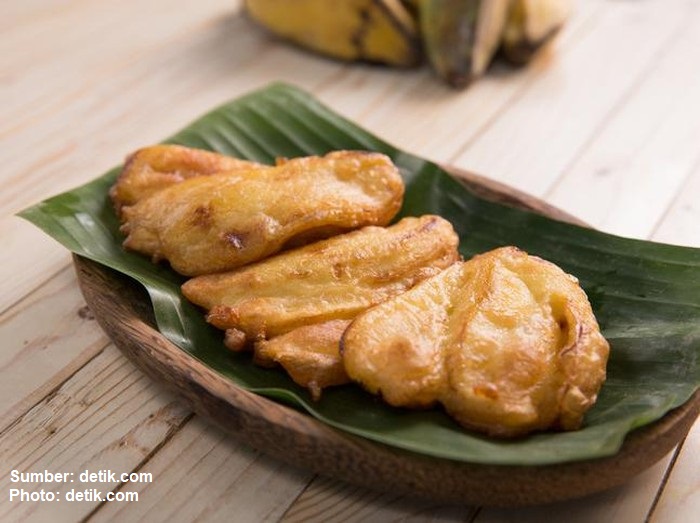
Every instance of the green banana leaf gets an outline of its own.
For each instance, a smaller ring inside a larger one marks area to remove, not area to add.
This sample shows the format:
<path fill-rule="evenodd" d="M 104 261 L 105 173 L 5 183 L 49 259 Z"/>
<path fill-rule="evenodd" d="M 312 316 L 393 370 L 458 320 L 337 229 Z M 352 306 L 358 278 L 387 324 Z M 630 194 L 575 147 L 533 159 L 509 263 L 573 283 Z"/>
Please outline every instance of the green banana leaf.
<path fill-rule="evenodd" d="M 75 190 L 51 198 L 20 213 L 70 250 L 126 274 L 144 285 L 151 297 L 159 329 L 171 341 L 241 387 L 295 407 L 339 429 L 395 447 L 431 456 L 475 463 L 526 465 L 540 465 L 595 458 L 616 453 L 627 432 L 652 422 L 690 398 L 700 381 L 700 250 L 620 238 L 490 202 L 476 196 L 434 164 L 394 148 L 329 110 L 303 91 L 284 84 L 274 84 L 215 109 L 166 141 L 215 151 L 270 164 L 275 158 L 319 154 L 338 149 L 365 149 L 387 153 L 400 168 L 408 187 L 401 216 L 436 213 L 451 221 L 459 233 L 464 257 L 503 245 L 513 245 L 553 261 L 580 279 L 612 348 L 607 379 L 581 430 L 565 433 L 541 433 L 511 443 L 490 439 L 460 428 L 440 410 L 416 412 L 388 407 L 353 385 L 326 390 L 318 403 L 280 371 L 255 367 L 247 355 L 233 355 L 222 347 L 222 333 L 206 324 L 201 311 L 183 299 L 178 288 L 184 279 L 163 265 L 154 265 L 147 258 L 123 250 L 117 221 L 107 194 L 118 168 Z"/>

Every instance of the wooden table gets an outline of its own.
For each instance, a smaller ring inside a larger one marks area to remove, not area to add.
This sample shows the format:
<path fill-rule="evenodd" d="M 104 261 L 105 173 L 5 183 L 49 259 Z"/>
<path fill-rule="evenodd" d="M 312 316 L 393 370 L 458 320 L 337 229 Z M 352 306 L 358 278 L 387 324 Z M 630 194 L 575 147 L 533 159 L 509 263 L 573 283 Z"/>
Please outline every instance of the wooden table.
<path fill-rule="evenodd" d="M 250 24 L 234 0 L 185 1 L 177 0 L 17 0 L 5 2 L 0 22 L 2 175 L 0 339 L 0 521 L 150 520 L 305 521 L 545 521 L 690 522 L 700 511 L 700 423 L 677 449 L 623 487 L 581 500 L 519 510 L 447 506 L 366 491 L 290 467 L 237 443 L 191 412 L 127 361 L 97 326 L 78 289 L 68 252 L 13 213 L 46 197 L 88 181 L 119 162 L 130 150 L 161 140 L 213 106 L 277 79 L 296 84 L 384 139 L 420 155 L 477 172 L 537 196 L 610 233 L 700 247 L 700 2 L 689 0 L 612 1 L 584 0 L 553 50 L 522 71 L 501 66 L 465 92 L 449 90 L 426 69 L 403 71 L 329 61 L 286 46 Z M 101 483 L 101 489 L 139 492 L 138 502 L 9 502 L 12 469 L 24 471 L 150 473 L 153 482 Z"/>

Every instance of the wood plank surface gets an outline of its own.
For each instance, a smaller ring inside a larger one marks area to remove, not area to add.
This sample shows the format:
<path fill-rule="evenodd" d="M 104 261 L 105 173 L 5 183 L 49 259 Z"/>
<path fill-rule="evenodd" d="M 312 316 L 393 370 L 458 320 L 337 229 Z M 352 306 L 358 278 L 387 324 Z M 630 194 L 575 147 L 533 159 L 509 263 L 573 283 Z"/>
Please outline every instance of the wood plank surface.
<path fill-rule="evenodd" d="M 285 523 L 325 522 L 329 523 L 346 522 L 362 522 L 375 521 L 379 522 L 400 521 L 408 521 L 415 523 L 434 521 L 471 521 L 478 512 L 478 508 L 461 505 L 443 505 L 417 500 L 404 496 L 380 493 L 319 476 L 303 493 L 288 510 L 282 519 Z"/>
<path fill-rule="evenodd" d="M 678 36 L 679 32 L 694 19 L 694 3 L 677 2 L 674 9 L 669 9 L 666 1 L 643 2 L 607 2 L 602 15 L 596 19 L 595 27 L 553 67 L 545 69 L 517 100 L 451 163 L 477 173 L 485 173 L 531 194 L 542 195 L 571 162 L 581 148 L 606 126 L 617 105 L 624 102 L 659 57 Z"/>
<path fill-rule="evenodd" d="M 551 49 L 536 58 L 534 62 L 522 69 L 514 68 L 501 63 L 495 64 L 491 73 L 469 87 L 468 91 L 457 91 L 438 81 L 429 70 L 411 71 L 373 70 L 361 67 L 345 68 L 341 81 L 326 82 L 315 91 L 318 97 L 340 112 L 381 136 L 395 145 L 437 162 L 455 164 L 455 158 L 513 103 L 555 62 L 565 56 L 582 41 L 587 34 L 596 30 L 599 17 L 603 16 L 605 1 L 593 0 L 577 4 L 576 15 L 557 38 Z M 363 95 L 356 97 L 342 97 L 348 83 Z M 411 111 L 404 110 L 408 103 Z"/>
<path fill-rule="evenodd" d="M 671 460 L 671 456 L 668 457 L 642 473 L 623 486 L 601 493 L 564 503 L 556 503 L 539 507 L 530 507 L 515 511 L 503 509 L 482 508 L 474 523 L 536 523 L 544 521 L 565 521 L 572 523 L 583 523 L 601 521 L 641 522 L 645 520 L 653 505 L 655 496 L 661 481 Z"/>
<path fill-rule="evenodd" d="M 700 245 L 700 200 L 700 163 L 694 167 L 682 186 L 676 194 L 673 202 L 659 219 L 655 227 L 653 238 L 658 241 L 683 245 L 696 246 Z"/>
<path fill-rule="evenodd" d="M 390 142 L 437 161 L 453 163 L 540 196 L 606 231 L 700 247 L 700 79 L 697 66 L 700 5 L 696 0 L 578 1 L 575 15 L 550 51 L 522 71 L 500 66 L 465 92 L 445 88 L 427 69 L 403 71 L 334 62 L 284 45 L 242 17 L 238 0 L 195 3 L 178 0 L 145 0 L 137 4 L 112 0 L 12 0 L 4 5 L 0 28 L 0 95 L 10 102 L 0 106 L 0 155 L 3 189 L 0 193 L 0 232 L 5 248 L 0 255 L 3 289 L 0 308 L 0 519 L 4 521 L 152 520 L 159 521 L 541 521 L 545 520 L 694 522 L 700 507 L 698 423 L 676 455 L 671 455 L 623 487 L 579 501 L 518 511 L 443 506 L 367 491 L 293 469 L 238 444 L 191 413 L 127 362 L 87 315 L 65 250 L 13 214 L 33 202 L 89 180 L 120 162 L 129 150 L 161 140 L 213 106 L 274 80 L 295 83 Z M 152 472 L 153 484 L 107 484 L 114 491 L 140 493 L 138 503 L 8 503 L 9 469 L 78 471 L 105 469 Z"/>
<path fill-rule="evenodd" d="M 700 422 L 696 424 L 690 432 L 678 456 L 672 470 L 652 514 L 650 521 L 655 522 L 662 522 L 683 523 L 691 521 L 700 513 L 700 468 Z"/>
<path fill-rule="evenodd" d="M 700 70 L 689 71 L 687 65 L 700 47 L 700 26 L 697 22 L 700 3 L 692 6 L 693 14 L 675 35 L 672 43 L 652 62 L 648 74 L 636 84 L 634 91 L 619 105 L 612 120 L 591 142 L 547 195 L 549 201 L 571 212 L 596 227 L 615 234 L 640 238 L 647 238 L 659 219 L 691 176 L 700 161 L 698 138 L 700 134 L 700 102 L 696 99 L 700 88 Z"/>
<path fill-rule="evenodd" d="M 0 251 L 0 276 L 3 282 L 3 291 L 0 295 L 0 313 L 5 311 L 70 264 L 70 254 L 53 239 L 44 234 L 31 224 L 15 216 L 1 216 L 0 221 L 0 232 L 5 248 Z"/>
<path fill-rule="evenodd" d="M 118 482 L 108 481 L 97 484 L 80 481 L 80 472 L 87 471 L 113 470 L 117 475 L 138 468 L 179 426 L 191 414 L 169 395 L 160 390 L 119 353 L 117 349 L 111 345 L 82 368 L 69 380 L 23 416 L 0 435 L 0 466 L 6 473 L 0 479 L 0 492 L 9 493 L 11 486 L 9 471 L 30 472 L 44 471 L 73 473 L 73 482 L 49 484 L 23 483 L 22 487 L 27 491 L 49 488 L 60 496 L 60 500 L 52 503 L 11 503 L 8 495 L 0 496 L 0 519 L 8 521 L 26 519 L 37 521 L 76 521 L 86 516 L 100 504 L 98 500 L 77 503 L 64 500 L 69 489 L 81 490 L 97 488 L 105 492 L 117 487 Z"/>
<path fill-rule="evenodd" d="M 3 349 L 0 353 L 0 432 L 21 415 L 50 393 L 106 347 L 109 341 L 94 319 L 76 285 L 73 268 L 69 266 L 44 285 L 28 295 L 14 307 L 0 315 L 0 338 L 3 342 Z M 37 318 L 45 318 L 39 330 L 37 323 Z M 31 369 L 31 380 L 26 374 Z"/>
<path fill-rule="evenodd" d="M 286 466 L 240 444 L 199 418 L 195 418 L 184 426 L 140 471 L 153 473 L 154 483 L 124 484 L 121 489 L 140 493 L 139 503 L 129 504 L 106 503 L 95 513 L 93 521 L 137 520 L 162 521 L 228 520 L 233 513 L 238 521 L 277 521 L 313 476 L 309 473 Z M 251 502 L 258 499 L 265 499 L 264 503 Z"/>

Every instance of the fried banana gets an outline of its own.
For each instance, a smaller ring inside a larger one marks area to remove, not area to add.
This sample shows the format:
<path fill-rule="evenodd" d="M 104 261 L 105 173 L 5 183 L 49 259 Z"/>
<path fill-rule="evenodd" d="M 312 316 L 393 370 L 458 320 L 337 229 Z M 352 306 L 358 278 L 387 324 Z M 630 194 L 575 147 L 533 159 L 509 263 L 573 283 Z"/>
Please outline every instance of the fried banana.
<path fill-rule="evenodd" d="M 121 216 L 123 207 L 131 206 L 157 192 L 176 183 L 195 176 L 210 175 L 223 172 L 260 167 L 260 164 L 239 159 L 204 150 L 175 145 L 156 145 L 143 148 L 129 155 L 115 183 L 111 188 L 109 193 L 118 216 Z"/>
<path fill-rule="evenodd" d="M 605 379 L 609 345 L 602 335 L 587 298 L 576 279 L 553 264 L 512 247 L 506 247 L 457 263 L 405 293 L 374 307 L 359 315 L 346 330 L 341 342 L 341 355 L 349 377 L 394 406 L 424 408 L 439 403 L 463 426 L 500 437 L 513 437 L 551 428 L 570 430 L 580 427 L 584 414 L 594 403 Z"/>
<path fill-rule="evenodd" d="M 339 349 L 339 340 L 351 320 L 332 320 L 327 322 L 300 327 L 282 335 L 255 343 L 254 360 L 258 365 L 267 366 L 281 365 L 290 376 L 295 383 L 308 389 L 315 401 L 320 399 L 322 389 L 331 386 L 346 384 L 350 382 L 343 365 Z"/>
<path fill-rule="evenodd" d="M 296 246 L 368 225 L 385 225 L 396 215 L 402 203 L 404 186 L 398 170 L 387 156 L 378 153 L 347 151 L 338 151 L 319 157 L 297 158 L 281 162 L 276 166 L 263 166 L 207 176 L 196 176 L 165 188 L 131 206 L 122 208 L 123 219 L 122 232 L 127 234 L 124 247 L 150 256 L 155 260 L 166 259 L 177 272 L 190 276 L 227 271 L 264 258 L 285 248 Z"/>
<path fill-rule="evenodd" d="M 187 281 L 181 288 L 185 297 L 208 311 L 207 320 L 218 328 L 227 330 L 226 345 L 233 350 L 241 349 L 246 343 L 274 337 L 307 325 L 338 319 L 351 319 L 361 311 L 409 289 L 422 280 L 436 274 L 459 259 L 457 250 L 458 238 L 449 222 L 437 216 L 427 215 L 419 218 L 405 218 L 390 227 L 368 227 L 286 252 L 232 272 L 200 276 Z"/>

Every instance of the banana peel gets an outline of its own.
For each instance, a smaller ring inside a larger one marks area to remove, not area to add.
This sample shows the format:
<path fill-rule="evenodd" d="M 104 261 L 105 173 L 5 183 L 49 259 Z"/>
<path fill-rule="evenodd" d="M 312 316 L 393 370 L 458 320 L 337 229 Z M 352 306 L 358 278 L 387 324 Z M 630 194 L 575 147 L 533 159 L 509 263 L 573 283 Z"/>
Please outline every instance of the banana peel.
<path fill-rule="evenodd" d="M 562 27 L 572 11 L 572 0 L 511 0 L 511 4 L 503 34 L 502 45 L 502 52 L 506 59 L 515 64 L 520 65 L 528 63 L 539 49 L 548 43 L 558 32 Z"/>
<path fill-rule="evenodd" d="M 325 0 L 246 0 L 245 4 L 249 17 L 275 34 L 307 49 L 341 60 L 374 62 L 403 67 L 418 65 L 423 60 L 417 22 L 400 0 L 348 0 L 329 2 Z"/>

